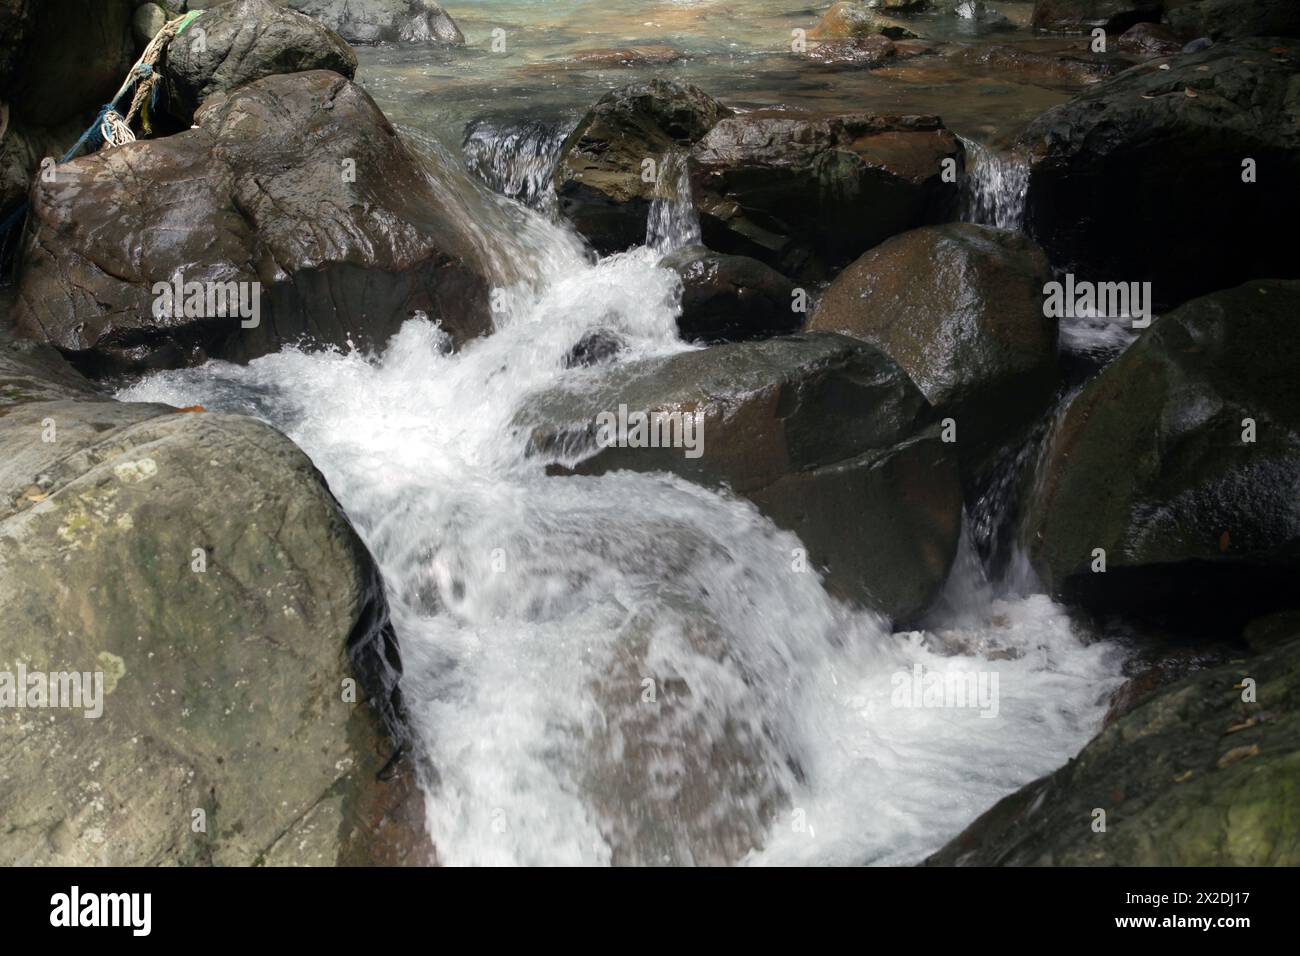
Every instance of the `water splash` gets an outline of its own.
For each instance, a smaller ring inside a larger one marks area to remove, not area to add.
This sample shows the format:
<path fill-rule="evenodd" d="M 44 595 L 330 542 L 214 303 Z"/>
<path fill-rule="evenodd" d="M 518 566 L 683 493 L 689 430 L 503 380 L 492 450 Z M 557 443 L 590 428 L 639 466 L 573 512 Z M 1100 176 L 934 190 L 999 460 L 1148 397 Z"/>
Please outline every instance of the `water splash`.
<path fill-rule="evenodd" d="M 962 185 L 962 203 L 961 220 L 1018 231 L 1023 227 L 1025 202 L 1029 178 L 1029 164 L 1020 156 L 997 153 L 981 143 L 961 137 L 966 154 L 966 165 Z"/>
<path fill-rule="evenodd" d="M 382 568 L 404 657 L 403 691 L 427 768 L 427 827 L 443 863 L 912 863 L 944 843 L 997 798 L 1063 762 L 1083 745 L 1101 721 L 1107 694 L 1120 680 L 1117 651 L 1081 640 L 1061 608 L 1042 596 L 999 601 L 976 588 L 952 591 L 953 615 L 922 632 L 890 635 L 875 614 L 849 609 L 829 597 L 815 573 L 796 573 L 788 558 L 799 541 L 763 518 L 750 503 L 661 474 L 616 473 L 598 477 L 551 477 L 510 423 L 538 390 L 593 370 L 565 367 L 573 345 L 596 328 L 616 332 L 629 360 L 688 349 L 676 336 L 677 280 L 647 247 L 588 263 L 570 234 L 527 209 L 503 209 L 460 182 L 448 185 L 517 276 L 494 334 L 453 351 L 436 321 L 410 320 L 380 355 L 288 349 L 241 367 L 216 361 L 196 369 L 154 373 L 118 397 L 241 412 L 266 419 L 289 434 L 320 468 Z M 896 683 L 917 667 L 999 675 L 999 714 L 896 706 Z M 652 233 L 661 249 L 682 237 L 680 192 Z"/>

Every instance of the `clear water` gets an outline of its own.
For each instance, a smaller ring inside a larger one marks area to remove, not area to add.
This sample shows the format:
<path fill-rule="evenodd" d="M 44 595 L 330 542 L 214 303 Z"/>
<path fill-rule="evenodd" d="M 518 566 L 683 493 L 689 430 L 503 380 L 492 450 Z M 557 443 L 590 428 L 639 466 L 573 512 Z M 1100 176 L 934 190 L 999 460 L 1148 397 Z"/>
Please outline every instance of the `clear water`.
<path fill-rule="evenodd" d="M 913 863 L 940 846 L 1000 797 L 1065 762 L 1096 732 L 1123 662 L 1116 646 L 1093 640 L 1024 578 L 1014 590 L 989 585 L 967 543 L 934 617 L 924 631 L 891 634 L 874 614 L 842 606 L 790 559 L 799 542 L 738 499 L 656 473 L 550 478 L 511 421 L 537 390 L 593 370 L 564 368 L 570 348 L 594 328 L 612 330 L 629 345 L 620 362 L 689 349 L 675 335 L 677 279 L 655 265 L 662 251 L 692 238 L 694 226 L 685 197 L 669 189 L 646 224 L 648 246 L 593 262 L 570 233 L 540 213 L 490 192 L 456 164 L 457 125 L 486 74 L 453 62 L 379 74 L 377 52 L 362 72 L 405 105 L 404 122 L 434 102 L 443 104 L 407 135 L 449 169 L 437 188 L 470 219 L 508 297 L 494 334 L 452 351 L 434 316 L 409 321 L 380 354 L 293 347 L 241 367 L 223 363 L 153 375 L 122 390 L 118 397 L 241 412 L 269 420 L 295 440 L 320 468 L 382 568 L 405 659 L 404 692 L 431 778 L 426 793 L 428 830 L 441 861 L 450 864 L 711 863 Z M 656 4 L 643 18 L 682 46 L 735 45 L 738 71 L 753 70 L 757 39 L 800 18 L 767 0 L 759 3 Z M 524 18 L 541 46 L 609 45 L 631 3 L 450 5 L 474 45 L 496 18 Z M 907 706 L 897 696 L 919 664 L 922 672 L 997 679 L 996 709 Z M 445 68 L 456 97 L 399 94 L 396 87 Z"/>

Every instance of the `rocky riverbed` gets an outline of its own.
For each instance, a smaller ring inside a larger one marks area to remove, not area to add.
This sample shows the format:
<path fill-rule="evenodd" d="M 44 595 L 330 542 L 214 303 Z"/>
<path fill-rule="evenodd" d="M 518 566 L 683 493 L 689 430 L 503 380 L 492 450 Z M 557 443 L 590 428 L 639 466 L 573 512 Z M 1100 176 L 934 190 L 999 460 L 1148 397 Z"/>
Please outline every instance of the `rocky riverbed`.
<path fill-rule="evenodd" d="M 1300 212 L 1300 7 L 1290 0 L 875 0 L 804 6 L 787 0 L 435 3 L 430 0 L 0 0 L 0 861 L 9 864 L 1298 864 L 1296 674 L 1300 653 L 1300 268 L 1278 231 Z M 143 94 L 112 99 L 141 55 Z"/>

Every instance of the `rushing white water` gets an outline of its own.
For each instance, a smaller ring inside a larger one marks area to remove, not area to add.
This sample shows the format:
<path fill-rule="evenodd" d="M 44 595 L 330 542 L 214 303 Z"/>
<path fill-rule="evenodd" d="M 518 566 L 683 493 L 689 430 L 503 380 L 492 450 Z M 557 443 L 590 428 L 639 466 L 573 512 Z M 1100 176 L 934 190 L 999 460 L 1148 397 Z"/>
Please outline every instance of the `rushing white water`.
<path fill-rule="evenodd" d="M 566 232 L 516 208 L 528 224 L 495 237 L 520 274 L 494 334 L 452 352 L 435 321 L 410 320 L 381 355 L 288 349 L 241 367 L 223 363 L 149 376 L 118 397 L 245 412 L 269 420 L 290 435 L 316 462 L 374 554 L 384 574 L 405 663 L 404 694 L 432 776 L 427 793 L 427 824 L 441 861 L 454 864 L 914 862 L 941 845 L 1001 796 L 1064 762 L 1095 732 L 1120 669 L 1116 649 L 1081 640 L 1062 610 L 1040 595 L 999 600 L 960 577 L 949 586 L 945 617 L 925 633 L 889 634 L 874 615 L 840 606 L 812 573 L 797 573 L 789 560 L 798 540 L 773 526 L 748 503 L 662 475 L 619 472 L 599 477 L 549 477 L 510 423 L 535 390 L 591 369 L 565 369 L 567 352 L 587 331 L 610 329 L 628 344 L 629 359 L 687 349 L 675 336 L 677 281 L 647 248 L 589 263 Z M 997 677 L 996 717 L 972 708 L 903 706 L 897 696 L 916 668 Z"/>
<path fill-rule="evenodd" d="M 999 154 L 980 142 L 961 137 L 966 155 L 965 176 L 962 185 L 962 220 L 1018 231 L 1023 225 L 1025 202 L 1029 178 L 1029 167 L 1023 158 L 1012 154 Z"/>

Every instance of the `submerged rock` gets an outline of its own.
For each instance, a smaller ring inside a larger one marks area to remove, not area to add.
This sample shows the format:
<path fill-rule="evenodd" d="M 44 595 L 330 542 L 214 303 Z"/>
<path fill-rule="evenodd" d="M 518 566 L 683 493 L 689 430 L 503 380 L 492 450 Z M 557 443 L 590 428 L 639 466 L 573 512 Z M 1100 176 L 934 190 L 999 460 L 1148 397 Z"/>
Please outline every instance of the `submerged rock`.
<path fill-rule="evenodd" d="M 374 777 L 405 735 L 397 688 L 401 665 L 377 569 L 310 460 L 286 438 L 265 424 L 243 417 L 105 400 L 44 345 L 0 338 L 0 598 L 0 671 L 89 674 L 80 707 L 6 708 L 0 727 L 0 757 L 8 771 L 0 792 L 0 858 L 6 865 L 313 864 L 421 861 L 429 857 L 418 796 L 407 774 L 401 783 L 381 784 Z"/>
<path fill-rule="evenodd" d="M 1002 800 L 926 862 L 930 865 L 1300 866 L 1300 794 L 1296 786 L 1300 736 L 1300 632 L 1292 630 L 1290 642 L 1260 656 L 1196 673 L 1165 689 L 1111 724 L 1064 767 Z M 1098 808 L 1105 812 L 1105 832 L 1094 831 Z M 1247 676 L 1256 683 L 1249 702 L 1242 685 Z"/>
<path fill-rule="evenodd" d="M 940 416 L 954 418 L 956 447 L 964 460 L 989 453 L 1045 412 L 1059 381 L 1056 320 L 1044 317 L 1042 287 L 1051 277 L 1046 258 L 1033 242 L 1019 233 L 964 222 L 915 229 L 883 242 L 846 268 L 824 293 L 808 324 L 808 329 L 840 332 L 864 340 L 893 358 L 918 386 Z"/>
<path fill-rule="evenodd" d="M 1014 74 L 1030 80 L 1058 84 L 1092 84 L 1121 71 L 1121 65 L 1109 60 L 1068 51 L 1053 53 L 1030 50 L 1012 46 L 994 45 L 959 48 L 947 55 L 952 61 L 966 65 L 985 67 L 996 71 L 1000 75 Z"/>
<path fill-rule="evenodd" d="M 921 393 L 890 358 L 863 343 L 832 333 L 809 333 L 728 345 L 624 364 L 542 394 L 521 412 L 517 423 L 531 433 L 534 450 L 556 462 L 556 473 L 597 474 L 613 470 L 668 471 L 709 487 L 725 486 L 750 500 L 778 526 L 796 532 L 808 550 L 809 567 L 821 568 L 832 591 L 900 620 L 910 620 L 924 610 L 942 586 L 954 555 L 960 524 L 961 500 L 955 457 L 929 424 L 934 415 Z M 599 413 L 615 413 L 622 406 L 635 415 L 694 416 L 692 433 L 678 431 L 678 446 L 634 447 L 601 444 Z"/>
<path fill-rule="evenodd" d="M 882 65 L 896 57 L 898 50 L 893 41 L 882 35 L 865 36 L 823 41 L 807 52 L 808 58 L 819 63 L 836 66 L 856 66 L 873 67 Z"/>
<path fill-rule="evenodd" d="M 351 79 L 358 68 L 355 54 L 341 36 L 304 15 L 280 8 L 267 0 L 234 0 L 212 8 L 194 25 L 202 29 L 202 44 L 187 33 L 179 35 L 168 46 L 161 69 L 165 78 L 168 110 L 188 126 L 196 109 L 213 94 L 229 92 L 269 75 L 330 69 Z"/>
<path fill-rule="evenodd" d="M 1300 605 L 1300 380 L 1300 340 L 1294 325 L 1300 310 L 1300 283 L 1262 279 L 1194 300 L 1163 316 L 1073 400 L 1046 447 L 1022 536 L 1044 585 L 1059 598 L 1091 608 L 1164 618 L 1189 627 L 1229 636 L 1251 617 Z M 1104 551 L 1104 572 L 1099 571 L 1097 548 Z"/>
<path fill-rule="evenodd" d="M 1036 0 L 1030 23 L 1036 29 L 1058 32 L 1082 33 L 1097 28 L 1103 28 L 1109 33 L 1121 33 L 1137 22 L 1159 20 L 1163 0 Z"/>
<path fill-rule="evenodd" d="M 448 45 L 464 45 L 464 36 L 449 14 L 434 0 L 278 0 L 281 4 L 319 21 L 353 44 L 370 44 L 388 42 L 426 43 L 433 42 Z"/>
<path fill-rule="evenodd" d="M 962 146 L 937 116 L 832 115 L 789 111 L 757 111 L 720 120 L 697 144 L 690 155 L 693 194 L 699 211 L 704 244 L 723 253 L 751 256 L 794 278 L 822 278 L 891 235 L 939 218 L 957 199 L 958 183 L 942 181 L 944 160 L 960 161 Z"/>
<path fill-rule="evenodd" d="M 677 272 L 683 283 L 682 308 L 677 325 L 684 340 L 706 342 L 735 341 L 794 331 L 802 323 L 802 314 L 794 310 L 794 288 L 790 280 L 757 260 L 718 254 L 698 245 L 685 247 L 665 257 L 659 264 Z"/>
<path fill-rule="evenodd" d="M 1032 159 L 1026 201 L 1026 226 L 1057 266 L 1092 281 L 1150 281 L 1156 305 L 1162 307 L 1260 275 L 1288 277 L 1300 274 L 1300 261 L 1274 237 L 1276 223 L 1300 219 L 1300 130 L 1294 88 L 1300 48 L 1295 41 L 1263 39 L 1220 44 L 1198 53 L 1176 56 L 1167 65 L 1150 61 L 1100 83 L 1042 115 L 1026 129 L 1021 142 Z"/>
<path fill-rule="evenodd" d="M 1167 3 L 1164 20 L 1174 32 L 1186 38 L 1210 37 L 1215 40 L 1228 40 L 1246 37 L 1300 37 L 1300 5 L 1292 0 L 1199 0 L 1199 2 L 1183 2 L 1175 5 Z"/>
<path fill-rule="evenodd" d="M 303 337 L 324 344 L 382 344 L 413 312 L 424 311 L 459 340 L 488 330 L 487 271 L 464 218 L 436 192 L 425 169 L 364 91 L 334 72 L 315 71 L 268 77 L 207 103 L 197 114 L 198 129 L 95 153 L 58 167 L 55 178 L 34 188 L 15 319 L 21 333 L 52 343 L 89 371 L 181 366 L 213 356 L 245 361 Z M 178 275 L 204 293 L 197 302 L 183 289 L 183 316 L 169 291 Z M 238 298 L 242 310 L 212 308 Z"/>
<path fill-rule="evenodd" d="M 660 182 L 661 174 L 671 171 L 670 156 L 686 150 L 731 111 L 695 86 L 658 79 L 613 90 L 600 99 L 561 145 L 554 180 L 560 210 L 578 232 L 602 253 L 619 251 L 644 242 L 649 211 L 654 198 L 675 185 Z"/>

